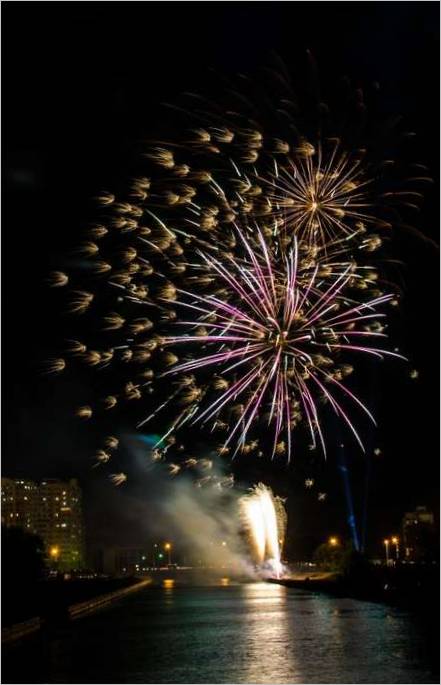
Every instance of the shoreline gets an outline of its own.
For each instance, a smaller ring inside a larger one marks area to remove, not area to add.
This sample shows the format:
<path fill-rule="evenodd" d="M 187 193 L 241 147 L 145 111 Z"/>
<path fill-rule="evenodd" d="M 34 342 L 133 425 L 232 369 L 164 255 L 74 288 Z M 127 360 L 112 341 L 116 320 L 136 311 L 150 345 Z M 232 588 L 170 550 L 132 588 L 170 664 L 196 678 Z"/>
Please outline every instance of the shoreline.
<path fill-rule="evenodd" d="M 75 603 L 68 606 L 56 617 L 48 616 L 36 616 L 21 622 L 15 623 L 2 628 L 1 635 L 1 641 L 2 645 L 8 645 L 18 640 L 34 633 L 41 629 L 50 628 L 53 624 L 63 621 L 75 620 L 89 614 L 99 610 L 103 607 L 108 605 L 131 593 L 138 591 L 151 584 L 151 579 L 145 579 L 112 592 L 97 595 L 84 601 Z"/>
<path fill-rule="evenodd" d="M 424 582 L 416 581 L 412 584 L 401 584 L 393 578 L 371 578 L 357 579 L 334 576 L 323 578 L 269 578 L 267 582 L 305 591 L 325 594 L 335 597 L 356 599 L 356 600 L 386 604 L 395 607 L 414 611 L 418 613 L 435 613 L 438 606 L 438 597 L 439 589 L 433 585 L 430 578 Z"/>

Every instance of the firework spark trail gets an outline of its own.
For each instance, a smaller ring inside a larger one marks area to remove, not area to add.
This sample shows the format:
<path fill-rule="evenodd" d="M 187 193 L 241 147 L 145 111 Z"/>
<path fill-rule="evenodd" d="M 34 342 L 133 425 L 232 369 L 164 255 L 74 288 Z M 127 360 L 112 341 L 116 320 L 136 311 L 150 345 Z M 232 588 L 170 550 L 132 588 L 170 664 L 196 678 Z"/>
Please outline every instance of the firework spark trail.
<path fill-rule="evenodd" d="M 363 322 L 374 314 L 363 314 L 366 309 L 371 311 L 390 300 L 392 295 L 383 295 L 368 302 L 355 305 L 342 294 L 351 278 L 352 266 L 346 266 L 331 284 L 323 290 L 316 286 L 317 269 L 307 278 L 305 287 L 299 284 L 297 240 L 284 261 L 284 271 L 275 266 L 261 232 L 256 228 L 259 238 L 260 251 L 251 245 L 242 233 L 240 239 L 250 260 L 228 258 L 228 270 L 215 257 L 199 252 L 202 261 L 211 273 L 228 287 L 231 296 L 237 303 L 232 305 L 213 296 L 181 291 L 181 295 L 189 297 L 192 301 L 176 300 L 175 304 L 190 308 L 199 314 L 193 321 L 177 322 L 195 329 L 203 317 L 216 315 L 217 323 L 203 335 L 182 334 L 163 338 L 164 345 L 194 345 L 209 352 L 202 355 L 196 350 L 192 350 L 192 358 L 165 371 L 162 376 L 173 376 L 214 366 L 222 375 L 244 365 L 244 372 L 206 407 L 197 405 L 192 423 L 218 418 L 221 410 L 243 395 L 248 395 L 237 422 L 231 427 L 224 448 L 229 445 L 240 429 L 235 454 L 246 441 L 248 433 L 262 406 L 272 397 L 269 423 L 275 416 L 275 423 L 272 456 L 274 457 L 282 429 L 286 435 L 288 461 L 292 451 L 291 426 L 291 402 L 300 400 L 305 412 L 313 443 L 317 433 L 324 448 L 324 441 L 312 388 L 317 390 L 326 397 L 336 414 L 343 418 L 362 448 L 362 441 L 342 405 L 319 378 L 320 374 L 362 409 L 373 420 L 372 414 L 356 396 L 330 373 L 323 370 L 319 351 L 346 350 L 379 356 L 387 355 L 404 358 L 394 352 L 346 342 L 349 337 L 387 337 L 374 331 L 354 329 L 353 324 Z M 336 315 L 336 308 L 346 310 Z M 231 359 L 239 359 L 231 366 Z M 232 344 L 221 350 L 226 343 Z"/>

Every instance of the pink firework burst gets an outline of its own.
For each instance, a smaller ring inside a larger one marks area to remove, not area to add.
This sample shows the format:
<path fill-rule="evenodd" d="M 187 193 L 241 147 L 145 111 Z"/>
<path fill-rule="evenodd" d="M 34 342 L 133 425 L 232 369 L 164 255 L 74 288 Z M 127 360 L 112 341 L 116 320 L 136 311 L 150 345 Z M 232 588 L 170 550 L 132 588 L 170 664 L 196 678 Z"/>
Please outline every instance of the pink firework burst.
<path fill-rule="evenodd" d="M 190 385 L 200 373 L 205 379 L 209 370 L 221 379 L 214 397 L 206 391 L 200 392 L 173 423 L 166 436 L 188 422 L 216 425 L 231 408 L 239 406 L 238 417 L 231 422 L 231 410 L 227 421 L 228 433 L 224 448 L 235 442 L 234 455 L 245 445 L 253 425 L 261 419 L 273 428 L 272 455 L 286 452 L 289 461 L 292 454 L 292 430 L 301 418 L 306 419 L 314 447 L 318 440 L 326 453 L 325 442 L 319 416 L 318 400 L 325 400 L 348 426 L 363 449 L 360 436 L 338 398 L 342 394 L 359 407 L 374 421 L 369 410 L 342 381 L 353 369 L 341 359 L 348 353 L 360 353 L 381 358 L 385 355 L 404 357 L 371 344 L 374 339 L 387 337 L 378 324 L 378 319 L 385 316 L 377 310 L 394 296 L 385 294 L 363 303 L 347 296 L 351 281 L 358 276 L 353 263 L 340 263 L 325 280 L 319 274 L 319 267 L 303 270 L 299 269 L 299 253 L 296 240 L 283 259 L 275 262 L 273 253 L 257 226 L 251 240 L 236 227 L 238 237 L 243 247 L 241 257 L 229 255 L 222 261 L 211 254 L 198 252 L 201 271 L 207 273 L 222 291 L 223 297 L 178 289 L 175 304 L 191 313 L 191 317 L 174 322 L 185 330 L 180 334 L 165 337 L 162 342 L 168 346 L 185 346 L 188 352 L 186 360 L 165 371 L 161 376 L 184 377 Z"/>

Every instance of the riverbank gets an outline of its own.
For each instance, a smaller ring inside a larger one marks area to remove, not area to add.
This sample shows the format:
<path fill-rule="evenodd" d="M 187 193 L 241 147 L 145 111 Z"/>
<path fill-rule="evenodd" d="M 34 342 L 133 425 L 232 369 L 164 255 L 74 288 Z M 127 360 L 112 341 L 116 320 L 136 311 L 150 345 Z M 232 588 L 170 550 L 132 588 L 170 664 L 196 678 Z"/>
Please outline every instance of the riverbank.
<path fill-rule="evenodd" d="M 51 606 L 51 612 L 43 611 L 41 616 L 39 615 L 25 621 L 2 627 L 2 645 L 6 645 L 11 644 L 38 631 L 43 628 L 50 632 L 59 630 L 62 625 L 67 625 L 70 621 L 80 618 L 96 611 L 132 593 L 140 590 L 151 584 L 151 579 L 144 579 L 125 584 L 125 587 L 121 587 L 111 592 L 95 595 L 84 601 L 73 604 L 66 607 L 63 601 L 53 612 L 53 602 Z M 64 598 L 66 601 L 69 593 L 65 593 Z"/>
<path fill-rule="evenodd" d="M 306 574 L 280 579 L 270 579 L 270 582 L 308 591 L 326 593 L 338 597 L 348 597 L 361 600 L 386 603 L 394 606 L 412 609 L 421 612 L 436 613 L 439 607 L 439 571 L 436 565 L 414 567 L 410 566 L 389 568 L 374 568 L 364 569 L 363 573 L 350 575 L 326 574 L 310 576 Z"/>
<path fill-rule="evenodd" d="M 139 583 L 139 579 L 133 578 L 122 578 L 112 579 L 103 579 L 61 580 L 56 579 L 27 584 L 22 587 L 9 588 L 3 587 L 2 608 L 2 625 L 4 629 L 21 623 L 38 619 L 44 623 L 49 623 L 69 616 L 70 610 L 73 606 L 84 603 L 96 601 L 100 598 L 123 591 Z"/>

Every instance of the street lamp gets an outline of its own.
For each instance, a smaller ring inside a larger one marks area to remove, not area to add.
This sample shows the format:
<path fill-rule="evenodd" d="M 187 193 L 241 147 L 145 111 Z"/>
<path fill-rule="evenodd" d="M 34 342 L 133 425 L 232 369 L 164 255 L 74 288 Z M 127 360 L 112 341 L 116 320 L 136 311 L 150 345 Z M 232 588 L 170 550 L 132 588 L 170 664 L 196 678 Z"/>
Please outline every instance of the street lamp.
<path fill-rule="evenodd" d="M 386 564 L 388 567 L 389 563 L 389 543 L 390 543 L 389 539 L 385 539 L 384 542 L 385 548 Z"/>
<path fill-rule="evenodd" d="M 58 558 L 59 554 L 59 547 L 57 546 L 52 546 L 50 549 L 50 556 L 55 560 Z"/>
<path fill-rule="evenodd" d="M 50 547 L 49 552 L 50 560 L 51 558 L 53 568 L 57 568 L 59 558 L 60 550 L 59 546 L 55 545 L 54 545 Z"/>
<path fill-rule="evenodd" d="M 396 559 L 398 562 L 399 558 L 399 538 L 396 536 L 395 536 L 391 538 L 391 542 L 395 545 L 395 553 Z"/>
<path fill-rule="evenodd" d="M 328 541 L 328 544 L 332 547 L 337 547 L 339 543 L 338 538 L 334 536 L 331 536 Z"/>
<path fill-rule="evenodd" d="M 171 550 L 172 546 L 171 543 L 167 542 L 164 546 L 165 551 L 167 551 L 168 555 L 168 564 L 171 565 Z"/>

